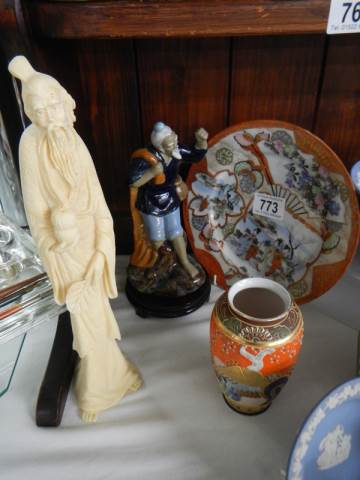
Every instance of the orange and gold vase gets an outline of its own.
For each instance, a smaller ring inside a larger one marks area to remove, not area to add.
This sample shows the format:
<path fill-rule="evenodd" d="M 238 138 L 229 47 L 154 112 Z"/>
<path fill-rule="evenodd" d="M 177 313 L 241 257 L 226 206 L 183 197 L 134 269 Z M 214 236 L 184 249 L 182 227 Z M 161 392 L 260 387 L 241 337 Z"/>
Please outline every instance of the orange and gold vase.
<path fill-rule="evenodd" d="M 251 414 L 261 413 L 268 408 L 273 400 L 287 382 L 297 361 L 301 349 L 303 334 L 303 321 L 301 311 L 285 288 L 272 280 L 261 278 L 249 278 L 240 281 L 233 285 L 228 292 L 223 294 L 216 303 L 211 317 L 210 336 L 212 363 L 223 395 L 228 405 L 240 413 Z"/>

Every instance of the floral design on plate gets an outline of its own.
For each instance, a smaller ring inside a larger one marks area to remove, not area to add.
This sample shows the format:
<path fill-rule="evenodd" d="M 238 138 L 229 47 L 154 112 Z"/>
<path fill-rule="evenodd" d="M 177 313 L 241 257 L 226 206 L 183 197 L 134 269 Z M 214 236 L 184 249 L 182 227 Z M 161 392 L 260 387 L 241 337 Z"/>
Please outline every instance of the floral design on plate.
<path fill-rule="evenodd" d="M 233 153 L 231 149 L 225 147 L 221 147 L 216 153 L 216 159 L 220 165 L 228 165 L 232 163 L 233 159 Z"/>
<path fill-rule="evenodd" d="M 298 302 L 308 301 L 322 294 L 338 280 L 351 260 L 356 248 L 359 232 L 359 216 L 357 202 L 349 176 L 340 160 L 321 140 L 299 127 L 281 122 L 265 121 L 247 123 L 226 130 L 215 137 L 205 159 L 199 164 L 192 166 L 188 179 L 189 194 L 184 206 L 185 226 L 194 251 L 210 275 L 216 276 L 218 285 L 227 288 L 239 279 L 250 276 L 263 276 L 276 280 L 291 290 Z M 270 219 L 251 212 L 255 192 L 285 199 L 285 213 L 283 219 Z M 327 266 L 332 266 L 331 275 L 324 275 Z"/>

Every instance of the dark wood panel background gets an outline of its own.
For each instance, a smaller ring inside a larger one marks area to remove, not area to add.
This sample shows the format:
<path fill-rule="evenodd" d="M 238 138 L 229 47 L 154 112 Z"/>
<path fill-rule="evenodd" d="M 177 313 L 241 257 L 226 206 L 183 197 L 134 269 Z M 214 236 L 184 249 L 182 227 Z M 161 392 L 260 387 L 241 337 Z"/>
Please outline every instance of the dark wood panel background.
<path fill-rule="evenodd" d="M 311 130 L 319 88 L 325 39 L 324 35 L 310 35 L 312 36 L 239 38 L 234 41 L 232 77 L 231 81 L 230 124 L 234 124 L 242 121 L 257 119 L 276 119 L 296 123 Z"/>
<path fill-rule="evenodd" d="M 168 40 L 140 40 L 136 42 L 138 64 L 140 108 L 144 133 L 147 139 L 155 120 L 162 119 L 169 124 L 181 134 L 181 139 L 185 142 L 191 142 L 196 128 L 203 124 L 212 134 L 227 126 L 228 110 L 228 93 L 230 69 L 230 39 L 170 39 Z"/>
<path fill-rule="evenodd" d="M 35 66 L 40 70 L 55 75 L 77 101 L 77 128 L 91 150 L 107 201 L 114 217 L 119 253 L 131 251 L 131 224 L 128 205 L 128 191 L 126 183 L 130 155 L 133 150 L 147 143 L 153 123 L 159 119 L 169 123 L 178 133 L 181 141 L 191 142 L 195 128 L 203 126 L 213 135 L 227 126 L 248 119 L 279 119 L 296 123 L 315 132 L 337 152 L 348 168 L 360 157 L 360 83 L 359 34 L 328 37 L 323 34 L 229 38 L 190 38 L 186 39 L 112 40 L 34 40 L 33 46 Z"/>
<path fill-rule="evenodd" d="M 319 102 L 319 107 L 315 113 L 314 132 L 318 135 L 334 149 L 349 168 L 355 161 L 360 160 L 360 35 L 342 35 L 329 37 L 328 48 L 324 60 L 324 75 Z"/>

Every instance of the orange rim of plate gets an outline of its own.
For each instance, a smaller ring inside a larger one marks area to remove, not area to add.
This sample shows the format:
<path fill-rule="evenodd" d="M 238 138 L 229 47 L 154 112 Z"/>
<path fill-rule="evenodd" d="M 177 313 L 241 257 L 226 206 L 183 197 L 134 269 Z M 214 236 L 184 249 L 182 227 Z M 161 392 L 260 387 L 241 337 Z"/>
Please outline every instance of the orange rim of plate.
<path fill-rule="evenodd" d="M 305 295 L 296 299 L 297 303 L 304 304 L 322 295 L 336 284 L 349 266 L 355 254 L 359 239 L 359 210 L 357 196 L 350 175 L 338 155 L 321 139 L 304 128 L 284 121 L 268 120 L 256 120 L 243 122 L 225 129 L 214 136 L 209 142 L 209 148 L 230 134 L 244 129 L 257 128 L 282 128 L 292 130 L 296 138 L 296 144 L 303 152 L 313 154 L 320 164 L 328 168 L 331 172 L 342 175 L 345 183 L 349 190 L 349 203 L 351 210 L 351 231 L 347 247 L 346 259 L 331 264 L 314 266 L 313 271 L 311 291 Z M 216 284 L 226 290 L 230 288 L 225 281 L 224 273 L 219 263 L 210 252 L 195 247 L 186 200 L 182 207 L 185 229 L 190 243 L 195 256 L 211 277 L 216 276 Z M 191 166 L 186 183 L 190 190 L 197 173 L 207 173 L 207 163 L 206 155 L 202 161 Z"/>

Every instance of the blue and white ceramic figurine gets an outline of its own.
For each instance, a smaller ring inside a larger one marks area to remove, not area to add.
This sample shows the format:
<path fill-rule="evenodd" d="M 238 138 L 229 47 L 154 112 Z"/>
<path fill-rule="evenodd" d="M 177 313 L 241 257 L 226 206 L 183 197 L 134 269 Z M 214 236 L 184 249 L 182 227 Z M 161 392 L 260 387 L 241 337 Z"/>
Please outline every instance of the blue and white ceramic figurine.
<path fill-rule="evenodd" d="M 187 189 L 178 172 L 180 162 L 197 163 L 206 155 L 208 134 L 202 127 L 195 132 L 195 142 L 192 146 L 178 145 L 178 135 L 168 126 L 161 122 L 156 122 L 151 135 L 151 143 L 147 147 L 136 150 L 132 156 L 129 179 L 130 193 L 130 206 L 133 222 L 133 232 L 134 248 L 127 273 L 126 294 L 140 316 L 154 315 L 164 317 L 182 316 L 193 311 L 204 303 L 209 295 L 210 285 L 206 274 L 200 265 L 188 254 L 184 232 L 181 224 L 180 205 L 187 195 Z"/>
<path fill-rule="evenodd" d="M 343 479 L 354 480 L 360 478 L 360 378 L 355 378 L 335 388 L 315 407 L 305 422 L 297 438 L 289 460 L 287 480 L 339 480 Z"/>

